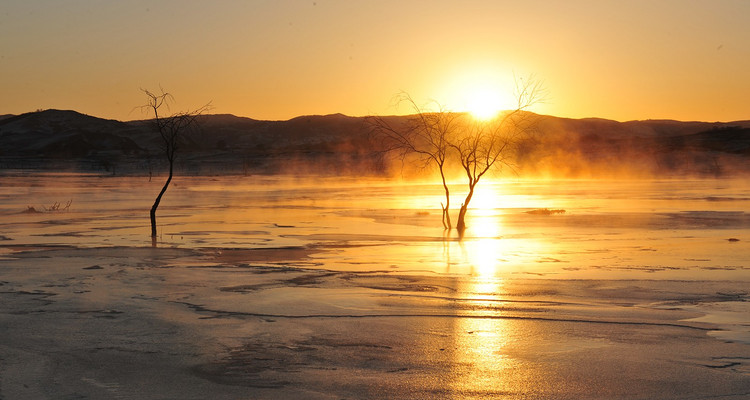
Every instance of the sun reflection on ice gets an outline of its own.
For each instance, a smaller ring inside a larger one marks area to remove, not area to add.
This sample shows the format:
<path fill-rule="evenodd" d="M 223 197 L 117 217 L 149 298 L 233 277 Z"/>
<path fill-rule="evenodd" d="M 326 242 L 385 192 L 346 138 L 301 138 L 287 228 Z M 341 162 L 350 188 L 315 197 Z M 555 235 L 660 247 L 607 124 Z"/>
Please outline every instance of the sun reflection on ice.
<path fill-rule="evenodd" d="M 503 279 L 494 276 L 494 272 L 479 266 L 478 273 L 466 281 L 461 290 L 465 297 L 467 308 L 464 315 L 458 318 L 455 327 L 454 336 L 456 340 L 456 364 L 454 387 L 458 393 L 487 393 L 499 390 L 505 390 L 511 372 L 517 362 L 507 355 L 507 347 L 514 328 L 512 320 L 502 319 L 502 307 Z"/>
<path fill-rule="evenodd" d="M 459 291 L 466 305 L 453 328 L 456 341 L 454 384 L 456 392 L 468 394 L 487 393 L 505 389 L 511 370 L 517 363 L 507 355 L 506 348 L 512 335 L 514 320 L 503 319 L 503 306 L 504 280 L 500 275 L 504 255 L 509 249 L 510 243 L 501 237 L 502 228 L 500 216 L 496 210 L 489 208 L 475 209 L 466 235 L 460 243 L 461 253 L 465 263 L 471 267 L 471 274 L 461 283 Z"/>
<path fill-rule="evenodd" d="M 484 210 L 476 210 L 475 217 L 471 219 L 471 224 L 465 238 L 461 243 L 462 252 L 466 261 L 470 266 L 472 270 L 472 275 L 487 276 L 494 276 L 500 259 L 502 255 L 504 244 L 500 235 L 500 222 L 495 212 L 491 210 L 482 209 Z"/>
<path fill-rule="evenodd" d="M 455 365 L 457 365 L 455 387 L 459 392 L 484 393 L 502 388 L 504 381 L 504 376 L 515 362 L 503 353 L 507 343 L 506 338 L 508 327 L 508 321 L 497 319 L 462 319 L 458 325 L 456 335 L 458 343 L 457 359 Z"/>

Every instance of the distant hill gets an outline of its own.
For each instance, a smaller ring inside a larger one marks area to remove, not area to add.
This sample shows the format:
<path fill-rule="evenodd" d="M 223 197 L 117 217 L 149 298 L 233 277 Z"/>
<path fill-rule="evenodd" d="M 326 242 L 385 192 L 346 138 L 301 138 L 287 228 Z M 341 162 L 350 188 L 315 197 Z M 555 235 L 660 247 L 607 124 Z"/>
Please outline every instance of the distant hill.
<path fill-rule="evenodd" d="M 572 119 L 531 114 L 536 122 L 533 136 L 521 146 L 514 163 L 519 174 L 526 175 L 596 176 L 628 174 L 645 175 L 674 175 L 693 174 L 719 176 L 750 171 L 750 121 L 723 123 L 658 120 L 620 122 L 596 118 Z M 337 114 L 321 116 L 303 116 L 284 121 L 263 121 L 223 114 L 200 116 L 198 130 L 189 134 L 181 145 L 177 167 L 184 173 L 217 174 L 233 173 L 320 172 L 331 174 L 385 174 L 390 163 L 384 158 L 365 118 Z M 45 110 L 18 115 L 0 116 L 0 170 L 17 168 L 90 171 L 121 174 L 163 173 L 165 162 L 160 150 L 161 140 L 149 120 L 123 122 L 98 118 L 67 110 Z M 391 116 L 392 121 L 405 121 L 409 116 Z"/>
<path fill-rule="evenodd" d="M 737 121 L 729 123 L 687 122 L 668 120 L 650 120 L 621 122 L 599 119 L 570 119 L 545 116 L 540 116 L 534 145 L 527 148 L 519 157 L 518 163 L 525 173 L 544 174 L 555 174 L 567 176 L 634 175 L 701 175 L 720 176 L 750 171 L 750 121 Z"/>
<path fill-rule="evenodd" d="M 107 164 L 109 159 L 143 152 L 143 148 L 129 137 L 128 133 L 131 129 L 129 124 L 112 120 L 107 120 L 81 114 L 74 111 L 44 110 L 14 116 L 0 120 L 0 167 L 7 168 L 43 167 L 49 164 L 64 165 L 68 168 L 91 169 L 97 162 Z"/>
<path fill-rule="evenodd" d="M 371 152 L 368 129 L 364 119 L 335 114 L 327 116 L 304 116 L 285 121 L 261 121 L 230 115 L 206 115 L 199 118 L 199 129 L 188 134 L 180 145 L 177 168 L 189 173 L 217 174 L 230 173 L 260 173 L 310 171 L 313 166 L 327 173 L 349 173 L 353 171 L 371 174 L 383 172 L 381 155 Z M 138 174 L 159 173 L 165 168 L 161 139 L 149 120 L 123 122 L 98 118 L 67 110 L 46 110 L 18 115 L 0 120 L 0 169 L 55 169 L 110 172 L 124 174 Z"/>

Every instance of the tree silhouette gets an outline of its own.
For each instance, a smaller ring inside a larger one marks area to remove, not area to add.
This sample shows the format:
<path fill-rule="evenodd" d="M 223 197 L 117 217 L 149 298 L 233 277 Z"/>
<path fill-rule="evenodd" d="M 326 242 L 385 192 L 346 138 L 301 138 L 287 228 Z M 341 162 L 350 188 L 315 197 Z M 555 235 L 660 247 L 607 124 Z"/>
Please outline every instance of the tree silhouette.
<path fill-rule="evenodd" d="M 141 109 L 150 113 L 153 112 L 154 118 L 153 123 L 162 140 L 161 148 L 169 163 L 169 173 L 167 179 L 150 210 L 151 231 L 152 245 L 156 245 L 157 230 L 156 229 L 156 211 L 173 177 L 175 156 L 184 136 L 188 131 L 196 126 L 196 121 L 198 117 L 210 109 L 210 103 L 191 111 L 180 112 L 165 116 L 159 114 L 165 108 L 169 108 L 169 102 L 174 101 L 173 95 L 160 89 L 161 94 L 157 94 L 145 89 L 140 89 L 147 97 L 147 103 L 140 107 Z"/>
<path fill-rule="evenodd" d="M 388 118 L 375 116 L 369 118 L 369 122 L 377 134 L 381 137 L 386 151 L 396 153 L 403 163 L 409 156 L 416 156 L 416 162 L 420 167 L 427 168 L 431 166 L 436 166 L 440 175 L 445 194 L 445 204 L 441 203 L 442 213 L 442 222 L 445 229 L 451 229 L 452 225 L 449 212 L 450 204 L 450 192 L 446 179 L 446 163 L 450 149 L 451 135 L 455 134 L 458 120 L 460 116 L 459 114 L 447 112 L 442 106 L 435 102 L 438 112 L 428 112 L 420 106 L 406 93 L 400 93 L 396 98 L 398 104 L 407 103 L 414 113 L 405 126 L 393 125 Z"/>
<path fill-rule="evenodd" d="M 503 113 L 491 120 L 485 121 L 467 120 L 468 123 L 463 126 L 463 134 L 449 144 L 456 153 L 467 178 L 468 186 L 468 191 L 464 201 L 460 207 L 456 227 L 459 235 L 463 235 L 466 229 L 465 217 L 477 185 L 482 177 L 493 168 L 499 168 L 503 166 L 511 166 L 511 156 L 515 154 L 518 147 L 528 135 L 531 129 L 533 120 L 530 113 L 525 112 L 529 107 L 543 100 L 544 90 L 540 82 L 532 78 L 526 80 L 516 79 L 516 96 L 517 106 L 514 110 Z"/>
<path fill-rule="evenodd" d="M 399 102 L 407 102 L 415 113 L 405 125 L 394 125 L 395 119 L 384 117 L 369 117 L 375 133 L 381 138 L 385 150 L 396 154 L 403 161 L 415 156 L 417 164 L 423 167 L 436 166 L 440 174 L 446 198 L 445 205 L 441 203 L 443 226 L 447 229 L 452 229 L 449 211 L 450 205 L 450 191 L 446 179 L 446 168 L 450 162 L 454 161 L 461 166 L 467 179 L 468 192 L 459 210 L 456 228 L 461 238 L 466 230 L 465 218 L 477 184 L 489 171 L 505 166 L 511 166 L 511 159 L 518 147 L 528 135 L 533 125 L 533 114 L 526 112 L 529 107 L 543 100 L 544 90 L 542 84 L 531 76 L 527 79 L 516 79 L 515 97 L 517 102 L 515 110 L 503 112 L 490 121 L 480 121 L 472 117 L 469 113 L 448 111 L 435 102 L 437 111 L 429 112 L 418 106 L 408 94 L 402 93 L 397 98 Z"/>

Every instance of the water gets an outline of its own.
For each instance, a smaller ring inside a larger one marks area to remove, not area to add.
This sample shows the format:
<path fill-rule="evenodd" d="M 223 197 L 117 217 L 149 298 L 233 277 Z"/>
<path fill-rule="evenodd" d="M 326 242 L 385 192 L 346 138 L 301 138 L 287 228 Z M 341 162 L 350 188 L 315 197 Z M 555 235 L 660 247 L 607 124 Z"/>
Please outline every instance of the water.
<path fill-rule="evenodd" d="M 163 178 L 33 175 L 0 176 L 0 291 L 5 311 L 0 313 L 0 323 L 6 343 L 0 353 L 10 366 L 41 358 L 39 365 L 67 365 L 66 369 L 35 373 L 33 381 L 3 380 L 4 390 L 22 390 L 29 385 L 58 394 L 97 393 L 91 381 L 130 391 L 157 375 L 169 378 L 146 398 L 184 398 L 199 393 L 215 398 L 538 398 L 555 399 L 728 397 L 740 398 L 750 391 L 750 185 L 742 180 L 524 181 L 481 182 L 472 204 L 463 241 L 440 225 L 442 188 L 434 183 L 326 177 L 176 177 L 158 209 L 158 247 L 152 249 L 148 213 Z M 461 204 L 462 185 L 455 184 L 451 204 Z M 47 211 L 53 204 L 70 202 L 69 210 Z"/>
<path fill-rule="evenodd" d="M 536 181 L 513 180 L 481 183 L 468 216 L 468 230 L 463 241 L 441 228 L 439 203 L 444 200 L 441 186 L 431 183 L 396 183 L 386 180 L 359 180 L 351 178 L 247 177 L 177 177 L 166 193 L 157 213 L 159 246 L 186 248 L 271 248 L 297 246 L 320 249 L 312 257 L 320 268 L 339 270 L 394 270 L 507 277 L 520 275 L 577 278 L 746 279 L 750 265 L 750 185 L 740 180 Z M 163 182 L 161 178 L 127 177 L 72 175 L 0 176 L 0 226 L 10 245 L 65 245 L 81 247 L 150 246 L 148 211 Z M 56 202 L 63 204 L 72 201 L 68 211 L 44 212 Z M 452 204 L 460 204 L 463 186 L 454 184 Z M 565 210 L 561 213 L 533 213 L 539 210 Z M 24 213 L 30 206 L 42 213 Z"/>

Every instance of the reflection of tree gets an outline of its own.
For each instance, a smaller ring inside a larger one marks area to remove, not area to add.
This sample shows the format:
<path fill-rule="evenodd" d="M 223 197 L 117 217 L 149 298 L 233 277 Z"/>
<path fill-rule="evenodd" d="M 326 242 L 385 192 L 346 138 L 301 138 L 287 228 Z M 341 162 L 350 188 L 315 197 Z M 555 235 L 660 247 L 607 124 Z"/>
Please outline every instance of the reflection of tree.
<path fill-rule="evenodd" d="M 451 160 L 461 166 L 468 181 L 468 192 L 459 210 L 456 228 L 461 236 L 466 228 L 465 217 L 477 184 L 489 171 L 511 164 L 511 157 L 528 134 L 531 127 L 528 108 L 541 100 L 543 93 L 543 86 L 534 79 L 517 79 L 516 84 L 516 94 L 517 106 L 515 110 L 505 112 L 488 121 L 479 121 L 473 118 L 467 113 L 459 113 L 447 111 L 438 104 L 437 111 L 429 112 L 418 106 L 408 94 L 402 94 L 398 97 L 399 102 L 407 102 L 415 113 L 406 124 L 396 125 L 395 120 L 384 117 L 372 117 L 370 120 L 375 131 L 381 139 L 386 150 L 398 155 L 402 161 L 412 156 L 421 167 L 436 166 L 439 170 L 446 198 L 445 206 L 441 202 L 443 226 L 447 229 L 452 228 L 449 212 L 450 202 L 450 192 L 446 180 L 446 168 Z"/>
<path fill-rule="evenodd" d="M 197 117 L 207 111 L 210 107 L 210 103 L 195 110 L 175 113 L 165 117 L 159 114 L 163 107 L 168 108 L 168 102 L 173 101 L 172 95 L 162 90 L 160 94 L 156 94 L 144 89 L 141 89 L 148 98 L 147 103 L 140 108 L 154 114 L 154 124 L 162 140 L 162 149 L 169 163 L 169 175 L 164 185 L 156 198 L 154 203 L 150 211 L 151 229 L 151 235 L 154 245 L 157 236 L 156 225 L 156 210 L 173 177 L 175 156 L 183 137 L 189 130 L 195 126 Z"/>

